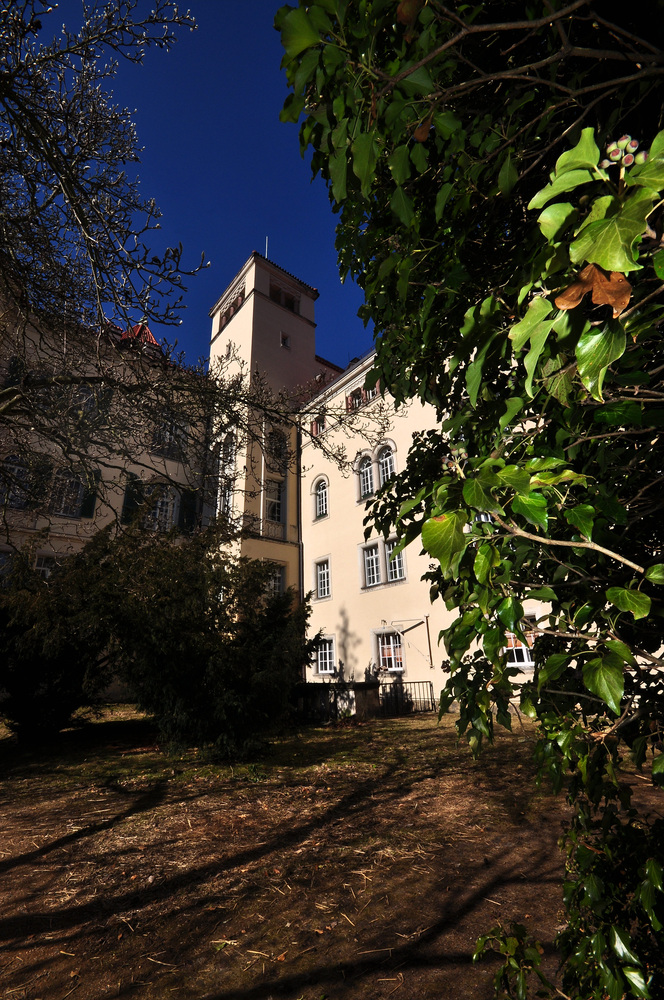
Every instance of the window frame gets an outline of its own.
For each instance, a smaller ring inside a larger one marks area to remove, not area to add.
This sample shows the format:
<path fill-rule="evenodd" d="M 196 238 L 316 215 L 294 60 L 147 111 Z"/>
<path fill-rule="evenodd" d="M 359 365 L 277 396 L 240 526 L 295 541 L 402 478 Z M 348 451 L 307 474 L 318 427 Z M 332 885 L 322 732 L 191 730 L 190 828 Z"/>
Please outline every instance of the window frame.
<path fill-rule="evenodd" d="M 313 491 L 314 495 L 314 519 L 319 520 L 329 516 L 329 485 L 326 477 L 321 477 L 315 482 Z"/>
<path fill-rule="evenodd" d="M 377 663 L 379 672 L 398 675 L 403 675 L 405 671 L 404 648 L 402 633 L 395 629 L 390 631 L 386 630 L 376 632 L 377 654 Z"/>
<path fill-rule="evenodd" d="M 376 456 L 378 471 L 379 487 L 384 486 L 395 474 L 394 449 L 388 444 L 381 446 Z"/>
<path fill-rule="evenodd" d="M 380 547 L 377 541 L 369 545 L 363 546 L 362 550 L 363 570 L 363 586 L 367 589 L 378 586 L 383 582 L 382 579 L 380 553 Z"/>
<path fill-rule="evenodd" d="M 384 544 L 386 567 L 387 582 L 391 583 L 405 580 L 406 576 L 405 567 L 405 563 L 403 555 L 403 551 L 398 552 L 393 560 L 391 557 L 393 552 L 399 543 L 397 539 L 388 539 Z"/>
<path fill-rule="evenodd" d="M 335 643 L 334 637 L 326 636 L 322 636 L 316 652 L 316 659 L 315 663 L 316 669 L 316 674 L 320 676 L 333 676 L 336 672 L 336 666 Z M 329 669 L 321 669 L 321 663 L 323 659 L 327 664 Z M 325 648 L 326 655 L 320 656 Z"/>
<path fill-rule="evenodd" d="M 326 599 L 331 597 L 331 577 L 330 560 L 328 556 L 315 562 L 315 586 L 316 600 Z"/>
<path fill-rule="evenodd" d="M 364 500 L 372 496 L 375 492 L 373 462 L 371 455 L 364 455 L 359 459 L 357 470 L 360 496 L 360 500 Z M 368 488 L 365 489 L 365 483 Z"/>

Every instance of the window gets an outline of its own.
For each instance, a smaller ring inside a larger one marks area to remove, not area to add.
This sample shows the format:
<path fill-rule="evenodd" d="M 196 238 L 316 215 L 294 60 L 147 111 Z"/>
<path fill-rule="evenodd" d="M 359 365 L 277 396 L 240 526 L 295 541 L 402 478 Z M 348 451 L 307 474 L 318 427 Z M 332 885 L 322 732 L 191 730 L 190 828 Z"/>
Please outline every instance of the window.
<path fill-rule="evenodd" d="M 382 487 L 394 474 L 394 461 L 392 449 L 388 446 L 381 449 L 378 455 L 379 480 Z"/>
<path fill-rule="evenodd" d="M 281 430 L 271 430 L 267 436 L 266 447 L 266 460 L 268 468 L 272 471 L 284 475 L 289 465 L 289 450 L 286 436 Z"/>
<path fill-rule="evenodd" d="M 152 443 L 152 452 L 170 460 L 175 460 L 182 456 L 182 452 L 186 441 L 186 429 L 171 415 L 165 417 L 163 421 L 155 430 Z"/>
<path fill-rule="evenodd" d="M 399 543 L 395 540 L 390 540 L 385 543 L 385 549 L 387 569 L 387 578 L 389 582 L 401 580 L 405 578 L 405 572 L 403 556 L 402 552 L 395 553 L 394 551 Z"/>
<path fill-rule="evenodd" d="M 322 479 L 316 484 L 315 491 L 315 518 L 321 518 L 328 515 L 328 485 L 326 480 Z"/>
<path fill-rule="evenodd" d="M 367 402 L 368 402 L 378 397 L 379 392 L 378 385 L 371 388 L 367 388 L 365 391 L 365 398 Z"/>
<path fill-rule="evenodd" d="M 55 556 L 47 555 L 38 555 L 35 564 L 35 570 L 39 576 L 47 581 L 57 568 L 58 564 Z"/>
<path fill-rule="evenodd" d="M 149 495 L 152 505 L 143 516 L 141 523 L 142 527 L 148 530 L 164 533 L 168 531 L 177 523 L 178 505 L 178 496 L 174 488 L 161 486 L 152 486 Z"/>
<path fill-rule="evenodd" d="M 80 518 L 84 499 L 86 491 L 84 485 L 74 473 L 67 469 L 58 469 L 54 475 L 51 496 L 51 511 L 54 515 L 71 518 Z"/>
<path fill-rule="evenodd" d="M 524 633 L 527 641 L 525 643 L 513 634 L 507 634 L 507 661 L 508 665 L 519 667 L 530 667 L 534 666 L 534 660 L 532 654 L 532 646 L 535 636 L 534 632 L 531 632 L 526 629 Z"/>
<path fill-rule="evenodd" d="M 266 588 L 268 595 L 273 596 L 279 595 L 285 592 L 285 565 L 273 563 L 271 567 L 270 575 L 267 581 Z"/>
<path fill-rule="evenodd" d="M 329 675 L 334 673 L 335 669 L 334 646 L 334 640 L 330 638 L 325 638 L 321 640 L 317 650 L 317 670 L 318 674 L 325 674 Z"/>
<path fill-rule="evenodd" d="M 378 544 L 363 549 L 365 587 L 375 586 L 381 582 L 379 551 Z"/>
<path fill-rule="evenodd" d="M 29 472 L 27 467 L 17 455 L 10 455 L 5 458 L 2 464 L 2 469 L 0 473 L 0 493 L 3 504 L 12 509 L 19 510 L 24 510 L 28 505 Z"/>
<path fill-rule="evenodd" d="M 311 422 L 310 431 L 312 437 L 317 437 L 325 431 L 326 427 L 326 420 L 325 415 L 321 413 Z"/>
<path fill-rule="evenodd" d="M 400 633 L 396 632 L 386 632 L 378 634 L 378 651 L 379 669 L 391 672 L 403 672 L 403 663 L 402 640 Z"/>
<path fill-rule="evenodd" d="M 284 484 L 279 481 L 267 481 L 265 491 L 265 516 L 268 521 L 279 523 L 283 523 L 284 507 Z"/>
<path fill-rule="evenodd" d="M 351 411 L 359 409 L 365 401 L 365 397 L 363 389 L 359 388 L 350 393 L 346 400 L 346 407 L 347 411 Z"/>
<path fill-rule="evenodd" d="M 372 461 L 369 456 L 365 456 L 361 461 L 358 467 L 360 488 L 360 496 L 362 499 L 372 495 L 374 491 L 373 480 L 373 470 Z"/>
<path fill-rule="evenodd" d="M 329 597 L 331 593 L 330 578 L 330 564 L 328 559 L 316 563 L 316 595 L 319 599 Z"/>
<path fill-rule="evenodd" d="M 280 339 L 280 343 L 282 348 L 286 349 L 290 349 L 290 336 L 285 333 L 281 332 Z"/>

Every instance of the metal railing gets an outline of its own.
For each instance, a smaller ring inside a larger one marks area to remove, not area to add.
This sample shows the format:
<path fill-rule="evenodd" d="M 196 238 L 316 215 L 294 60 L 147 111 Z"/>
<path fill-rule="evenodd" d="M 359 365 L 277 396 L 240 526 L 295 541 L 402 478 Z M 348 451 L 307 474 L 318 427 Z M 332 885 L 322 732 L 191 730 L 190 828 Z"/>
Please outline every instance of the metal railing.
<path fill-rule="evenodd" d="M 418 712 L 436 711 L 437 706 L 432 681 L 405 682 L 400 677 L 396 677 L 390 682 L 381 682 L 379 691 L 381 714 L 385 716 L 398 716 Z"/>

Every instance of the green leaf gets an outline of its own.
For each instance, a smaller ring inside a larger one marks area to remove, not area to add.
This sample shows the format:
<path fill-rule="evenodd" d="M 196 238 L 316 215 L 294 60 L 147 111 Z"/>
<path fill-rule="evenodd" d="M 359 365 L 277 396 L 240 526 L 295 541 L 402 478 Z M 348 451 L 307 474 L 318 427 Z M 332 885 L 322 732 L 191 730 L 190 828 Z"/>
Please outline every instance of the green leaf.
<path fill-rule="evenodd" d="M 523 615 L 523 606 L 518 600 L 512 597 L 508 597 L 503 599 L 497 607 L 497 613 L 500 620 L 510 632 L 520 632 L 519 623 Z"/>
<path fill-rule="evenodd" d="M 282 21 L 281 34 L 282 43 L 288 57 L 293 58 L 306 49 L 310 47 L 321 43 L 321 37 L 312 24 L 306 11 L 303 7 L 298 7 L 291 10 Z"/>
<path fill-rule="evenodd" d="M 463 489 L 463 496 L 464 500 L 468 506 L 473 507 L 481 511 L 491 510 L 496 508 L 497 504 L 493 498 L 483 487 L 477 479 L 465 479 Z"/>
<path fill-rule="evenodd" d="M 509 465 L 497 470 L 497 476 L 500 482 L 512 488 L 519 494 L 527 497 L 530 493 L 530 476 L 528 472 L 516 465 Z"/>
<path fill-rule="evenodd" d="M 531 200 L 528 206 L 529 210 L 542 208 L 550 201 L 559 194 L 572 190 L 594 179 L 594 174 L 588 170 L 577 169 L 566 172 L 560 176 L 556 176 L 554 180 L 544 188 L 539 191 Z"/>
<path fill-rule="evenodd" d="M 425 520 L 422 529 L 422 543 L 425 550 L 440 562 L 443 573 L 448 573 L 453 569 L 459 554 L 463 552 L 471 536 L 467 535 L 464 530 L 467 520 L 465 513 L 458 511 Z"/>
<path fill-rule="evenodd" d="M 649 614 L 651 606 L 651 600 L 649 596 L 639 591 L 618 587 L 611 587 L 606 592 L 606 596 L 610 603 L 622 611 L 632 613 L 635 619 L 639 619 L 645 617 Z"/>
<path fill-rule="evenodd" d="M 627 199 L 618 211 L 610 216 L 590 223 L 581 230 L 579 236 L 569 247 L 570 259 L 574 264 L 584 261 L 597 264 L 606 270 L 626 273 L 639 269 L 643 266 L 635 262 L 633 254 L 633 247 L 636 241 L 646 230 L 646 220 L 651 211 L 655 195 L 650 191 L 639 189 Z"/>
<path fill-rule="evenodd" d="M 373 182 L 379 147 L 374 133 L 361 133 L 353 142 L 351 148 L 353 156 L 353 171 L 360 181 L 363 196 L 367 196 Z"/>
<path fill-rule="evenodd" d="M 569 202 L 553 203 L 545 208 L 538 218 L 538 224 L 542 233 L 548 241 L 553 242 L 556 236 L 564 230 L 573 220 L 576 216 L 577 212 L 576 208 Z"/>
<path fill-rule="evenodd" d="M 652 261 L 655 272 L 657 276 L 660 280 L 664 280 L 664 250 L 659 250 L 654 256 Z"/>
<path fill-rule="evenodd" d="M 524 407 L 524 400 L 518 397 L 511 397 L 505 401 L 505 410 L 499 419 L 499 427 L 502 432 L 506 427 L 516 415 Z"/>
<path fill-rule="evenodd" d="M 400 84 L 407 92 L 414 93 L 429 94 L 436 88 L 426 67 L 421 66 L 402 80 Z"/>
<path fill-rule="evenodd" d="M 664 564 L 654 564 L 646 569 L 645 575 L 646 579 L 655 584 L 664 585 Z"/>
<path fill-rule="evenodd" d="M 590 692 L 605 702 L 616 715 L 620 715 L 620 704 L 624 691 L 623 660 L 614 653 L 608 653 L 601 657 L 594 658 L 583 665 L 582 673 L 585 686 Z"/>
<path fill-rule="evenodd" d="M 589 327 L 580 337 L 576 347 L 576 355 L 579 375 L 584 386 L 595 399 L 603 401 L 602 388 L 607 367 L 625 353 L 626 339 L 624 328 L 618 321 L 608 321 L 603 327 Z"/>
<path fill-rule="evenodd" d="M 330 178 L 332 185 L 332 193 L 334 200 L 338 203 L 343 202 L 347 196 L 347 159 L 346 150 L 343 149 L 328 158 L 328 167 Z"/>
<path fill-rule="evenodd" d="M 580 140 L 574 148 L 563 153 L 558 159 L 555 166 L 555 175 L 559 176 L 566 172 L 583 168 L 587 168 L 592 170 L 598 166 L 600 153 L 594 139 L 594 130 L 591 126 L 582 130 Z"/>
<path fill-rule="evenodd" d="M 435 218 L 437 222 L 441 219 L 447 201 L 453 189 L 453 185 L 450 183 L 445 183 L 439 189 L 436 197 L 435 206 Z"/>
<path fill-rule="evenodd" d="M 664 776 L 664 753 L 659 753 L 653 760 L 652 768 L 652 772 L 653 776 Z"/>
<path fill-rule="evenodd" d="M 397 185 L 400 185 L 411 176 L 410 156 L 408 146 L 404 145 L 400 145 L 392 152 L 388 158 L 388 166 Z"/>
<path fill-rule="evenodd" d="M 514 513 L 521 514 L 530 523 L 540 528 L 546 532 L 548 525 L 548 510 L 546 498 L 540 494 L 536 493 L 531 493 L 527 496 L 518 496 L 514 498 L 511 505 Z"/>
<path fill-rule="evenodd" d="M 608 648 L 619 656 L 623 661 L 628 663 L 632 666 L 636 666 L 637 662 L 630 649 L 625 643 L 619 640 L 609 640 L 605 640 L 605 644 Z"/>
<path fill-rule="evenodd" d="M 411 200 L 401 187 L 397 187 L 394 192 L 390 200 L 390 205 L 393 211 L 404 225 L 408 227 L 414 216 L 413 204 Z"/>
<path fill-rule="evenodd" d="M 539 327 L 542 321 L 546 319 L 553 310 L 552 304 L 545 298 L 538 296 L 530 302 L 527 312 L 523 319 L 513 326 L 508 335 L 513 344 L 513 348 L 517 352 L 521 351 Z"/>
<path fill-rule="evenodd" d="M 614 925 L 611 929 L 611 945 L 614 952 L 621 961 L 628 961 L 636 964 L 640 964 L 638 958 L 630 948 L 630 937 L 627 931 Z"/>
<path fill-rule="evenodd" d="M 565 670 L 573 656 L 570 654 L 556 653 L 549 656 L 541 670 L 539 676 L 539 688 L 548 682 L 557 680 Z"/>
<path fill-rule="evenodd" d="M 518 172 L 512 162 L 511 154 L 508 150 L 507 156 L 500 169 L 498 181 L 499 190 L 503 196 L 508 196 L 516 183 L 518 179 Z"/>
<path fill-rule="evenodd" d="M 622 971 L 630 986 L 630 990 L 633 996 L 638 997 L 647 998 L 651 997 L 642 971 L 637 968 L 628 966 L 623 966 Z"/>
<path fill-rule="evenodd" d="M 593 527 L 594 518 L 596 513 L 595 508 L 590 505 L 582 504 L 574 508 L 565 510 L 565 517 L 569 523 L 575 527 L 589 540 L 591 540 Z"/>

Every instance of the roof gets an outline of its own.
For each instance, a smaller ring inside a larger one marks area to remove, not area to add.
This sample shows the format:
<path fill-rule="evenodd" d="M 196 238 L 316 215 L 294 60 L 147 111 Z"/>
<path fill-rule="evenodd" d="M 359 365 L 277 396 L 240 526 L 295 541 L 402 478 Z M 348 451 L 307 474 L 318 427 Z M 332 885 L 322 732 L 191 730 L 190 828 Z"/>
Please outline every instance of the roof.
<path fill-rule="evenodd" d="M 142 344 L 146 344 L 158 347 L 159 345 L 145 322 L 141 322 L 124 331 L 121 336 L 121 341 L 131 340 Z"/>

